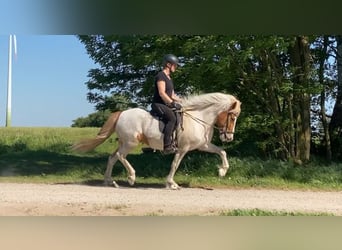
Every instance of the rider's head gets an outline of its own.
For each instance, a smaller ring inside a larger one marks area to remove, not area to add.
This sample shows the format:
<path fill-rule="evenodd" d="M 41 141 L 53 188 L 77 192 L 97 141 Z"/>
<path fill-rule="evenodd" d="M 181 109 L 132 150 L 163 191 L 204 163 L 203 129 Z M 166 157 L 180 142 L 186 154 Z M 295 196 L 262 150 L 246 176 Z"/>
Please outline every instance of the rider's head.
<path fill-rule="evenodd" d="M 168 54 L 164 56 L 163 61 L 163 67 L 165 68 L 169 68 L 170 70 L 170 71 L 174 72 L 177 66 L 179 66 L 179 60 L 175 55 L 171 54 Z"/>

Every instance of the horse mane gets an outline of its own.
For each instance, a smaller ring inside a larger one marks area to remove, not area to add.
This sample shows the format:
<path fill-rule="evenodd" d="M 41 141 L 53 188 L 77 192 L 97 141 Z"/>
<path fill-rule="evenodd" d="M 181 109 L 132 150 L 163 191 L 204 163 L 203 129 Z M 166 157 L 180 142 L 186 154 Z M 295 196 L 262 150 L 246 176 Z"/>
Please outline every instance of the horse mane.
<path fill-rule="evenodd" d="M 192 95 L 185 97 L 182 101 L 182 106 L 186 109 L 194 109 L 194 110 L 207 108 L 212 105 L 214 105 L 218 108 L 222 110 L 228 110 L 233 102 L 236 100 L 237 102 L 237 98 L 231 95 L 215 92 L 217 93 L 210 93 L 198 95 Z"/>

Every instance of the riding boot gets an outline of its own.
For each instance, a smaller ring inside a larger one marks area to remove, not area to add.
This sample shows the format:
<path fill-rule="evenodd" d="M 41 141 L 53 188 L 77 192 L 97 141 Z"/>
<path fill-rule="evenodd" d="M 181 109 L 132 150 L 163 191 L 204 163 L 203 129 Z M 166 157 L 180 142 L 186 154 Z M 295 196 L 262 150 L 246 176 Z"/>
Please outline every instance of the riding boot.
<path fill-rule="evenodd" d="M 170 137 L 165 137 L 164 142 L 164 148 L 163 153 L 166 154 L 170 154 L 175 153 L 177 152 L 177 148 L 173 145 L 172 140 L 172 138 Z"/>

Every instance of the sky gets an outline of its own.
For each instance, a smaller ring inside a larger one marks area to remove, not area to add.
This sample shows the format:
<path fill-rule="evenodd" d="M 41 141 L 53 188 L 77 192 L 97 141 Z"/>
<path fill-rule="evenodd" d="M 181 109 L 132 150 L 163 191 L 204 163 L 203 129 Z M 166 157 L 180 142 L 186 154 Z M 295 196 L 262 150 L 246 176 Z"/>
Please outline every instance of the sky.
<path fill-rule="evenodd" d="M 86 98 L 87 88 L 85 83 L 88 79 L 87 75 L 89 70 L 96 67 L 95 63 L 89 57 L 83 44 L 73 35 L 17 35 L 17 58 L 13 57 L 12 68 L 12 127 L 69 127 L 76 118 L 86 116 L 95 111 L 94 106 L 88 102 Z M 0 35 L 0 127 L 5 126 L 6 122 L 7 87 L 8 69 L 9 35 Z"/>

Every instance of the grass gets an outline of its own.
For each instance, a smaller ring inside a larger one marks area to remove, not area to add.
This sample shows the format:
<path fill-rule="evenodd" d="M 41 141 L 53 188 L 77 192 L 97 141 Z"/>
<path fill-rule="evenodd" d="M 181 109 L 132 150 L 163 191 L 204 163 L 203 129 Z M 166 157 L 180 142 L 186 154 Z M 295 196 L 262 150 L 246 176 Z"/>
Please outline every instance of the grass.
<path fill-rule="evenodd" d="M 334 214 L 317 212 L 300 212 L 278 211 L 264 210 L 258 209 L 232 209 L 234 210 L 223 211 L 218 213 L 218 214 L 215 212 L 210 215 L 217 216 L 253 216 L 251 217 L 258 216 L 293 216 L 334 216 Z M 163 210 L 158 210 L 158 211 L 147 213 L 146 216 L 161 216 L 165 215 Z M 196 214 L 193 215 L 196 216 Z"/>
<path fill-rule="evenodd" d="M 77 128 L 0 128 L 0 175 L 3 181 L 9 180 L 20 181 L 49 182 L 56 182 L 60 181 L 65 182 L 80 181 L 90 178 L 100 178 L 100 174 L 109 152 L 115 148 L 116 142 L 114 137 L 111 138 L 98 148 L 97 150 L 86 155 L 80 155 L 70 151 L 70 146 L 75 142 L 84 138 L 93 137 L 97 134 L 98 128 L 87 128 L 83 129 Z"/>
<path fill-rule="evenodd" d="M 100 129 L 96 128 L 0 128 L 0 181 L 5 182 L 77 183 L 100 184 L 102 180 L 109 154 L 115 150 L 117 143 L 114 135 L 93 151 L 86 154 L 78 154 L 70 151 L 70 146 L 81 139 L 94 137 Z M 332 190 L 342 190 L 342 163 L 327 165 L 317 159 L 305 166 L 299 167 L 287 162 L 276 160 L 263 160 L 255 157 L 229 156 L 230 168 L 225 178 L 218 178 L 217 167 L 220 163 L 220 158 L 216 155 L 194 151 L 187 154 L 183 160 L 174 178 L 182 187 L 225 188 L 266 188 L 289 189 Z M 173 157 L 156 152 L 142 153 L 140 146 L 127 158 L 136 169 L 137 180 L 135 185 L 163 187 Z M 113 169 L 113 177 L 126 186 L 126 172 L 119 161 Z"/>
<path fill-rule="evenodd" d="M 333 216 L 332 214 L 326 213 L 307 213 L 297 212 L 277 211 L 271 211 L 256 209 L 234 209 L 234 210 L 222 212 L 221 211 L 220 216 Z"/>

